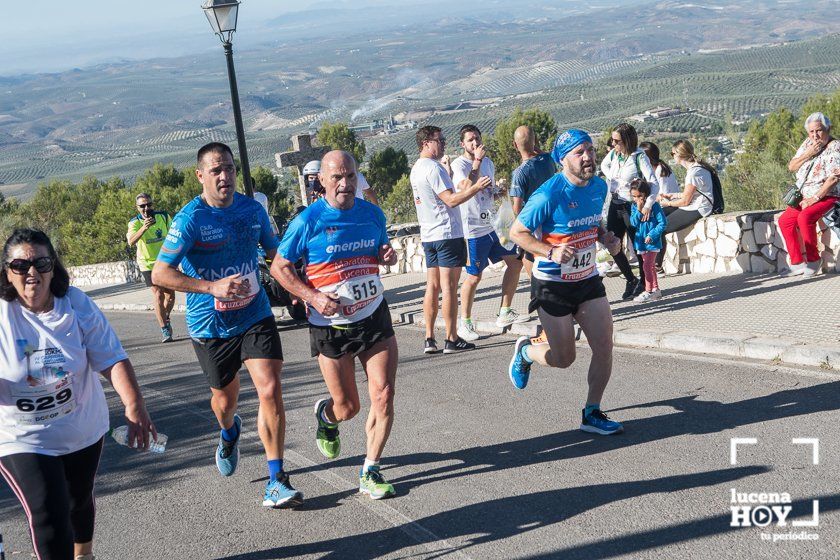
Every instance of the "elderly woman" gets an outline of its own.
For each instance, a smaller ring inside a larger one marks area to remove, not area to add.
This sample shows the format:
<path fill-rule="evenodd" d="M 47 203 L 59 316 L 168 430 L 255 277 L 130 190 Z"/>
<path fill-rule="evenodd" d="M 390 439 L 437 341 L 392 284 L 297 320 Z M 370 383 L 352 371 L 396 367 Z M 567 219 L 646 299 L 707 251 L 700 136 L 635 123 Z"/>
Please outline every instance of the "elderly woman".
<path fill-rule="evenodd" d="M 129 445 L 147 448 L 150 432 L 156 437 L 132 368 L 115 333 L 97 306 L 82 291 L 69 286 L 69 277 L 47 236 L 38 230 L 18 229 L 7 240 L 3 250 L 0 277 L 0 472 L 22 505 L 28 519 L 35 555 L 41 560 L 93 559 L 94 506 L 93 485 L 108 424 L 108 407 L 97 372 L 109 379 L 125 406 Z"/>
<path fill-rule="evenodd" d="M 830 135 L 831 122 L 823 113 L 816 112 L 806 117 L 805 126 L 808 136 L 788 164 L 789 171 L 796 173 L 796 182 L 804 198 L 797 207 L 788 207 L 779 218 L 779 225 L 789 254 L 791 265 L 788 275 L 812 276 L 819 271 L 821 260 L 817 244 L 816 222 L 840 199 L 840 190 L 837 185 L 840 180 L 840 143 Z M 800 238 L 805 249 L 805 256 L 801 252 Z"/>
<path fill-rule="evenodd" d="M 633 201 L 629 188 L 633 180 L 642 179 L 652 184 L 652 192 L 642 207 L 642 221 L 647 221 L 658 193 L 658 182 L 648 156 L 639 146 L 636 130 L 629 124 L 621 123 L 612 131 L 610 141 L 612 148 L 601 163 L 601 168 L 612 196 L 607 215 L 607 229 L 612 232 L 622 241 L 627 232 L 632 240 L 635 231 L 630 222 L 630 218 Z M 635 276 L 625 254 L 621 251 L 613 257 L 626 281 L 625 290 L 621 298 L 627 300 L 640 295 L 644 290 L 645 284 L 644 269 L 639 258 L 639 279 Z"/>

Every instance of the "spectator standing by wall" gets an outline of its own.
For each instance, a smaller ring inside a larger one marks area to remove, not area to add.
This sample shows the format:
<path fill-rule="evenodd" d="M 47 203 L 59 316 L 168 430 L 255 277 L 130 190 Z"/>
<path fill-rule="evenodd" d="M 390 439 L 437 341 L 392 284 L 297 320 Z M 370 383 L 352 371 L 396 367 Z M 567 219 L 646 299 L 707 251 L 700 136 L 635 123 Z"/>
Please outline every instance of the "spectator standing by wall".
<path fill-rule="evenodd" d="M 556 172 L 556 166 L 549 153 L 541 153 L 537 146 L 537 140 L 533 129 L 529 126 L 524 125 L 517 128 L 514 133 L 514 144 L 521 158 L 521 164 L 512 172 L 510 194 L 514 215 L 518 216 L 531 194 L 552 177 Z M 530 278 L 534 260 L 533 255 L 519 248 L 525 270 Z"/>
<path fill-rule="evenodd" d="M 634 248 L 642 263 L 645 281 L 645 291 L 635 297 L 634 301 L 643 303 L 660 299 L 661 297 L 655 265 L 656 258 L 661 249 L 661 239 L 667 223 L 664 213 L 659 203 L 655 202 L 652 207 L 647 221 L 642 221 L 644 205 L 651 192 L 650 184 L 645 181 L 638 179 L 631 184 L 631 193 L 634 203 L 631 212 L 631 224 L 635 231 L 633 240 Z"/>
<path fill-rule="evenodd" d="M 129 221 L 126 237 L 128 245 L 132 247 L 136 245 L 137 263 L 147 287 L 151 288 L 155 315 L 161 329 L 162 343 L 171 342 L 173 338 L 170 316 L 175 300 L 174 291 L 153 284 L 151 277 L 151 272 L 166 235 L 172 222 L 171 218 L 166 212 L 154 210 L 152 197 L 145 193 L 141 193 L 136 196 L 136 207 L 139 213 Z"/>
<path fill-rule="evenodd" d="M 612 196 L 607 215 L 607 229 L 612 232 L 622 241 L 626 233 L 632 239 L 635 234 L 629 220 L 633 203 L 630 193 L 630 185 L 633 180 L 639 178 L 652 183 L 652 191 L 642 210 L 642 221 L 647 221 L 658 192 L 658 183 L 654 174 L 654 170 L 645 152 L 638 147 L 638 137 L 634 127 L 623 122 L 611 133 L 612 147 L 602 162 L 601 168 Z M 644 288 L 644 270 L 640 259 L 639 264 L 639 279 L 635 276 L 626 256 L 623 251 L 616 254 L 614 258 L 626 281 L 625 290 L 621 298 L 627 300 L 640 295 Z"/>

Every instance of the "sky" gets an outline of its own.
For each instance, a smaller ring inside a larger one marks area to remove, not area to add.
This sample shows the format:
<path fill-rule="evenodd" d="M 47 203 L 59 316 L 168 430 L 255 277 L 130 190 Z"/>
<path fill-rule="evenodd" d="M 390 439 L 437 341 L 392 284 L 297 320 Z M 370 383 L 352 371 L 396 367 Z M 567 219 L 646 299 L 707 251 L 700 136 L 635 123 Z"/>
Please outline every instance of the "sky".
<path fill-rule="evenodd" d="M 66 0 L 4 0 L 2 12 L 4 19 L 4 40 L 0 42 L 0 76 L 31 72 L 58 71 L 118 58 L 138 59 L 186 54 L 208 48 L 217 48 L 218 44 L 200 7 L 202 0 L 149 0 L 142 2 L 131 2 L 124 0 L 86 0 L 70 2 Z M 242 0 L 235 44 L 248 45 L 250 31 L 258 28 L 262 21 L 279 17 L 285 13 L 306 9 L 318 4 L 318 0 Z M 368 0 L 353 0 L 362 4 Z"/>

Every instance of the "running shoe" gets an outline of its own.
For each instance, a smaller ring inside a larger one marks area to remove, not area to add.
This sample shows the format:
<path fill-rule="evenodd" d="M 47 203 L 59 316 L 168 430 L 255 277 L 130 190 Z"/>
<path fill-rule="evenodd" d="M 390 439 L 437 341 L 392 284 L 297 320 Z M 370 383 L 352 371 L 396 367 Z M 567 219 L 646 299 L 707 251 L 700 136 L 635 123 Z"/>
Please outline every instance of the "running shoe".
<path fill-rule="evenodd" d="M 317 422 L 316 443 L 319 450 L 326 458 L 333 459 L 339 456 L 341 446 L 338 427 L 338 424 L 332 424 L 325 422 L 322 418 L 322 412 L 325 407 L 329 403 L 329 399 L 324 398 L 316 402 L 315 407 L 315 414 Z"/>
<path fill-rule="evenodd" d="M 436 354 L 439 350 L 437 346 L 435 338 L 426 338 L 425 343 L 424 354 Z"/>
<path fill-rule="evenodd" d="M 476 348 L 475 344 L 468 342 L 464 340 L 460 337 L 455 341 L 446 340 L 443 352 L 445 354 L 458 353 L 463 351 L 472 350 Z"/>
<path fill-rule="evenodd" d="M 303 494 L 292 487 L 287 473 L 281 472 L 276 475 L 275 479 L 268 481 L 266 487 L 262 504 L 263 506 L 278 509 L 295 507 L 303 504 Z"/>
<path fill-rule="evenodd" d="M 234 422 L 238 429 L 238 435 L 235 441 L 229 442 L 224 439 L 220 434 L 219 438 L 219 442 L 215 458 L 217 467 L 220 473 L 224 476 L 229 476 L 233 475 L 237 467 L 240 456 L 238 442 L 241 437 L 241 419 L 236 413 L 234 416 Z"/>
<path fill-rule="evenodd" d="M 635 291 L 641 283 L 639 279 L 635 278 L 630 280 L 626 280 L 625 289 L 622 295 L 622 300 L 629 300 L 636 296 L 634 294 Z"/>
<path fill-rule="evenodd" d="M 533 364 L 527 362 L 521 355 L 522 348 L 531 344 L 531 338 L 527 336 L 522 336 L 517 339 L 515 346 L 514 353 L 509 366 L 509 378 L 516 389 L 525 389 L 529 380 L 531 365 Z"/>
<path fill-rule="evenodd" d="M 364 472 L 360 472 L 360 483 L 359 492 L 370 496 L 370 498 L 376 500 L 390 497 L 395 495 L 395 490 L 392 484 L 388 483 L 382 475 L 378 466 L 371 466 Z"/>
<path fill-rule="evenodd" d="M 582 411 L 582 421 L 580 427 L 582 431 L 604 435 L 611 435 L 623 432 L 623 426 L 619 423 L 611 420 L 602 410 L 598 409 L 593 410 L 589 415 L 585 415 L 585 408 Z"/>
<path fill-rule="evenodd" d="M 657 289 L 651 291 L 650 294 L 650 300 L 659 300 L 663 297 L 662 296 L 661 290 L 657 288 Z"/>
<path fill-rule="evenodd" d="M 161 328 L 162 338 L 162 343 L 167 343 L 173 341 L 173 336 L 172 331 L 171 324 L 167 323 L 164 327 Z"/>
<path fill-rule="evenodd" d="M 479 339 L 480 335 L 476 332 L 474 323 L 472 321 L 468 322 L 459 319 L 459 326 L 457 330 L 457 335 L 461 338 L 467 341 L 471 342 Z"/>
<path fill-rule="evenodd" d="M 521 315 L 513 309 L 511 309 L 506 312 L 500 312 L 496 321 L 496 325 L 501 328 L 504 328 L 515 324 L 527 322 L 531 319 L 530 315 Z"/>

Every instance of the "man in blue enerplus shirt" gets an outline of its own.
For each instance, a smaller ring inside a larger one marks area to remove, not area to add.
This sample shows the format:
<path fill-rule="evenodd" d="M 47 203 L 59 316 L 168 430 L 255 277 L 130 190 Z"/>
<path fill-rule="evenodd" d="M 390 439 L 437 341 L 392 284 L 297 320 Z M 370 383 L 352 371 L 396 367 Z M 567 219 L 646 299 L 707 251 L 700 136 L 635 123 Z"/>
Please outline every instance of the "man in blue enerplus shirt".
<path fill-rule="evenodd" d="M 152 272 L 153 282 L 160 286 L 187 293 L 187 325 L 197 357 L 212 389 L 211 406 L 221 427 L 220 438 L 215 457 L 217 467 L 223 476 L 232 476 L 238 464 L 241 420 L 236 411 L 240 386 L 238 372 L 244 362 L 259 396 L 258 430 L 267 456 L 269 476 L 262 504 L 267 507 L 291 507 L 302 503 L 302 494 L 292 487 L 283 469 L 285 417 L 280 380 L 283 356 L 281 344 L 267 296 L 259 283 L 258 245 L 262 246 L 270 259 L 275 255 L 278 243 L 266 212 L 257 201 L 235 192 L 236 172 L 232 151 L 226 144 L 210 143 L 198 150 L 196 175 L 203 188 L 202 193 L 186 205 L 175 217 Z"/>
<path fill-rule="evenodd" d="M 607 184 L 595 175 L 595 151 L 590 137 L 584 131 L 573 129 L 558 136 L 551 154 L 554 161 L 563 166 L 563 171 L 557 174 L 533 193 L 511 228 L 511 238 L 521 247 L 535 256 L 532 283 L 532 298 L 529 311 L 537 310 L 548 343 L 534 344 L 529 336 L 518 338 L 509 368 L 509 377 L 516 388 L 524 389 L 529 379 L 531 365 L 535 362 L 550 367 L 567 368 L 574 362 L 576 355 L 573 319 L 580 325 L 592 350 L 588 377 L 589 387 L 580 427 L 583 431 L 605 435 L 619 433 L 624 429 L 620 423 L 610 420 L 599 406 L 611 374 L 612 364 L 612 318 L 604 287 L 595 265 L 596 241 L 605 244 L 613 253 L 620 248 L 616 237 L 601 226 L 604 202 L 607 192 Z"/>
<path fill-rule="evenodd" d="M 359 491 L 375 500 L 395 495 L 394 487 L 381 475 L 379 463 L 394 420 L 394 389 L 398 357 L 397 344 L 387 303 L 383 298 L 384 288 L 379 277 L 379 264 L 394 265 L 397 257 L 387 238 L 384 214 L 378 206 L 355 197 L 358 175 L 355 159 L 344 151 L 332 151 L 324 156 L 319 176 L 326 193 L 295 218 L 285 233 L 270 272 L 289 292 L 307 302 L 309 309 L 311 355 L 316 356 L 330 395 L 315 402 L 316 446 L 325 457 L 332 459 L 340 454 L 339 423 L 350 420 L 361 410 L 355 374 L 355 361 L 357 356 L 365 371 L 371 406 L 366 424 L 367 440 L 365 460 L 359 472 Z M 302 257 L 306 260 L 306 283 L 297 277 L 293 263 Z"/>

